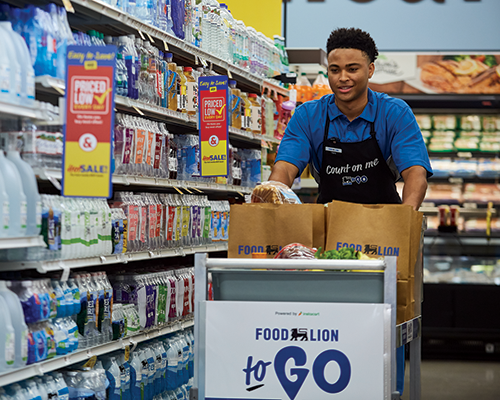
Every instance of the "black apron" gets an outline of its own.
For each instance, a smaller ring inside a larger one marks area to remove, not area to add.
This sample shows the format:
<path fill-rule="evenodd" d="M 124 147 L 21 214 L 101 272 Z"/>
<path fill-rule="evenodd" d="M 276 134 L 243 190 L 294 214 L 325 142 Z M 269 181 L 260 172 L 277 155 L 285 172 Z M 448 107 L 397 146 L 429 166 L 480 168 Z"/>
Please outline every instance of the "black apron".
<path fill-rule="evenodd" d="M 336 138 L 328 139 L 330 120 L 327 112 L 323 144 L 323 158 L 320 172 L 319 195 L 317 203 L 325 203 L 335 200 L 365 204 L 401 204 L 401 199 L 395 187 L 395 178 L 384 157 L 376 139 L 374 123 L 371 123 L 370 138 L 360 142 L 350 143 L 342 143 Z"/>

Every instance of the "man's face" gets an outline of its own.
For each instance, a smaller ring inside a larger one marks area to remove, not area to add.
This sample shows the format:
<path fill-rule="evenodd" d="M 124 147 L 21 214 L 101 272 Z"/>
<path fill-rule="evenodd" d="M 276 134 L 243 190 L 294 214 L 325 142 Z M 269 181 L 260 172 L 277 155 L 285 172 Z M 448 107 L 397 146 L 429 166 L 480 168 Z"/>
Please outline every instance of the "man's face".
<path fill-rule="evenodd" d="M 354 103 L 358 100 L 363 101 L 366 97 L 368 86 L 368 81 L 372 76 L 374 72 L 374 64 L 370 62 L 365 53 L 357 49 L 343 49 L 339 48 L 331 51 L 328 55 L 328 77 L 330 86 L 335 95 L 336 100 L 345 103 Z"/>

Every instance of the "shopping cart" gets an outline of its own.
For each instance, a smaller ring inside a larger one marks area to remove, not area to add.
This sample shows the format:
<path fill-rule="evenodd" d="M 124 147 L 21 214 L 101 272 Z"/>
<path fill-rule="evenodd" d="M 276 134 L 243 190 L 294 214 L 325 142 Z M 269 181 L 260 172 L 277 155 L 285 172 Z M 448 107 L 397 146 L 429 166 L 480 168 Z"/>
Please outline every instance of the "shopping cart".
<path fill-rule="evenodd" d="M 421 316 L 396 326 L 396 257 L 387 257 L 383 260 L 212 259 L 205 254 L 197 254 L 195 260 L 195 378 L 190 399 L 211 400 L 237 399 L 270 400 L 306 400 L 362 398 L 392 400 L 401 398 L 396 390 L 396 348 L 408 343 L 410 348 L 410 400 L 420 400 L 420 343 Z M 211 278 L 214 301 L 208 301 L 208 285 Z"/>

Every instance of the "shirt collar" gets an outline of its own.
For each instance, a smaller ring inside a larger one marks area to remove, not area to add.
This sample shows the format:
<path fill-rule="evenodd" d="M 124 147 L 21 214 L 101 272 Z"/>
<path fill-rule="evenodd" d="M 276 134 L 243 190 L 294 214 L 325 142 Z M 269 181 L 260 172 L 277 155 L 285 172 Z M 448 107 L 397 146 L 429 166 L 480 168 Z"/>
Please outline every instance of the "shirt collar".
<path fill-rule="evenodd" d="M 377 108 L 376 99 L 374 95 L 372 90 L 368 88 L 368 102 L 359 118 L 361 118 L 369 122 L 374 122 Z M 328 115 L 331 121 L 343 114 L 335 104 L 335 95 L 331 95 L 330 99 L 328 101 Z"/>

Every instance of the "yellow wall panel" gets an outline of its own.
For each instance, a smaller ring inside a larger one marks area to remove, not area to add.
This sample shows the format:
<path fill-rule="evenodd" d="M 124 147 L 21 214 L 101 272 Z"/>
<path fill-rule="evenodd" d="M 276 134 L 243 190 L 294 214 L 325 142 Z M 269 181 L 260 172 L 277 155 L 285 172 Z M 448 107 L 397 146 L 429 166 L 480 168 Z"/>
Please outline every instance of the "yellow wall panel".
<path fill-rule="evenodd" d="M 242 20 L 247 26 L 251 26 L 265 35 L 272 39 L 274 35 L 282 35 L 282 0 L 220 0 L 218 1 L 228 5 L 228 7 L 235 19 Z"/>

